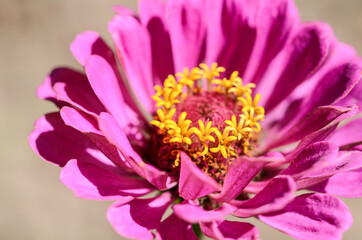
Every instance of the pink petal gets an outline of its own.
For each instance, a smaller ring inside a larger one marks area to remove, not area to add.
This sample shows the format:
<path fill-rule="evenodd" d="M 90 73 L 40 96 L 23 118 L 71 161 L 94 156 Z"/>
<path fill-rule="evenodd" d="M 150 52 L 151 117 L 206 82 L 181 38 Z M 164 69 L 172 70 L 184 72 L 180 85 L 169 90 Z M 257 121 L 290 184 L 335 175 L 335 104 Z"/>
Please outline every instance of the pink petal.
<path fill-rule="evenodd" d="M 272 158 L 266 157 L 253 158 L 245 157 L 240 157 L 233 160 L 230 166 L 228 167 L 221 193 L 219 194 L 214 194 L 213 197 L 215 199 L 219 202 L 227 202 L 235 198 L 240 195 L 240 194 L 249 183 L 260 171 L 268 162 L 272 160 Z"/>
<path fill-rule="evenodd" d="M 362 197 L 362 168 L 353 170 L 339 173 L 309 188 L 309 190 L 325 193 L 348 198 L 353 198 Z"/>
<path fill-rule="evenodd" d="M 348 94 L 354 87 L 358 82 L 360 78 L 360 68 L 355 64 L 350 63 L 346 63 L 335 67 L 331 69 L 324 75 L 321 78 L 317 83 L 313 90 L 309 89 L 309 97 L 305 98 L 299 109 L 297 116 L 294 116 L 292 121 L 296 122 L 317 107 L 325 105 L 334 105 L 342 99 L 348 95 Z"/>
<path fill-rule="evenodd" d="M 324 128 L 314 132 L 304 137 L 297 146 L 294 150 L 286 155 L 284 161 L 281 161 L 273 163 L 266 165 L 269 167 L 279 167 L 294 160 L 305 148 L 317 142 L 323 141 L 330 135 L 334 132 L 338 125 L 338 123 L 336 123 Z"/>
<path fill-rule="evenodd" d="M 61 172 L 60 177 L 62 183 L 72 190 L 76 196 L 87 199 L 104 200 L 116 200 L 120 198 L 120 196 L 142 196 L 154 191 L 154 187 L 142 179 L 138 178 L 129 178 L 121 176 L 103 169 L 91 164 L 80 162 L 76 160 L 70 160 L 64 167 Z"/>
<path fill-rule="evenodd" d="M 173 206 L 174 214 L 181 219 L 185 221 L 190 223 L 207 222 L 211 222 L 215 220 L 221 220 L 235 210 L 235 207 L 232 206 L 228 204 L 224 204 L 221 206 L 213 210 L 209 210 L 209 211 L 203 209 L 202 207 L 194 205 L 188 203 L 184 203 L 182 204 L 178 204 Z"/>
<path fill-rule="evenodd" d="M 171 44 L 170 39 L 169 32 L 167 28 L 165 3 L 161 0 L 141 0 L 138 4 L 140 19 L 142 23 L 147 29 L 150 35 L 152 54 L 153 68 L 156 76 L 161 83 L 166 79 L 169 74 L 174 74 L 174 68 L 172 54 Z"/>
<path fill-rule="evenodd" d="M 295 89 L 300 84 L 306 79 L 318 68 L 319 68 L 326 56 L 329 48 L 331 31 L 329 26 L 321 23 L 309 23 L 304 25 L 303 25 L 289 45 L 284 48 L 282 55 L 283 57 L 278 64 L 278 68 L 272 67 L 275 71 L 274 76 L 266 76 L 267 81 L 264 81 L 265 84 L 258 85 L 258 91 L 264 96 L 270 96 L 265 105 L 265 111 L 270 112 L 275 107 Z M 270 89 L 274 89 L 269 94 L 265 93 Z M 280 71 L 275 69 L 282 69 Z"/>
<path fill-rule="evenodd" d="M 332 142 L 338 146 L 342 146 L 355 143 L 360 142 L 362 141 L 362 133 L 361 129 L 362 125 L 362 118 L 358 118 L 353 120 L 347 124 L 338 129 L 328 138 L 328 141 Z"/>
<path fill-rule="evenodd" d="M 221 191 L 221 186 L 216 182 L 211 177 L 207 175 L 192 162 L 189 156 L 185 153 L 181 151 L 181 164 L 179 184 L 178 188 L 180 197 L 181 197 L 187 200 L 193 200 L 200 197 L 205 196 L 212 192 Z"/>
<path fill-rule="evenodd" d="M 126 103 L 134 110 L 139 113 L 137 105 L 133 99 L 131 94 L 129 90 L 121 76 L 119 72 L 117 63 L 113 51 L 109 47 L 99 35 L 98 33 L 92 31 L 88 31 L 78 34 L 77 36 L 71 44 L 70 49 L 74 56 L 82 66 L 85 66 L 87 58 L 92 55 L 97 55 L 101 57 L 108 62 L 108 63 L 113 69 L 113 71 L 117 78 L 118 83 L 124 97 Z"/>
<path fill-rule="evenodd" d="M 259 239 L 259 233 L 258 229 L 249 223 L 230 221 L 225 220 L 223 221 L 216 221 L 212 223 L 201 223 L 200 226 L 203 233 L 207 236 L 214 239 L 220 240 L 224 239 L 233 240 L 233 239 L 238 240 L 240 239 L 245 240 L 254 240 Z"/>
<path fill-rule="evenodd" d="M 62 167 L 71 159 L 76 159 L 83 162 L 87 162 L 101 167 L 110 171 L 118 172 L 118 168 L 114 164 L 114 163 L 104 156 L 89 139 L 73 128 L 65 125 L 59 114 L 60 113 L 49 113 L 37 120 L 35 124 L 35 128 L 29 137 L 29 144 L 35 152 L 45 160 Z"/>
<path fill-rule="evenodd" d="M 174 63 L 176 72 L 182 72 L 185 67 L 196 67 L 200 62 L 200 58 L 202 46 L 203 46 L 206 32 L 206 23 L 204 17 L 204 5 L 203 1 L 183 0 L 172 0 L 166 2 L 166 7 L 168 27 L 170 34 Z"/>
<path fill-rule="evenodd" d="M 94 116 L 96 116 L 102 112 L 106 111 L 104 107 L 97 97 L 94 93 L 85 75 L 79 72 L 66 68 L 59 68 L 54 70 L 48 77 L 53 87 L 57 100 L 65 102 L 77 108 Z"/>
<path fill-rule="evenodd" d="M 40 99 L 44 99 L 52 102 L 59 108 L 60 108 L 69 104 L 66 103 L 61 101 L 58 101 L 56 98 L 56 94 L 53 88 L 53 85 L 52 80 L 50 76 L 49 75 L 37 89 L 37 95 Z"/>
<path fill-rule="evenodd" d="M 172 200 L 171 194 L 167 192 L 154 198 L 144 199 L 136 199 L 128 201 L 123 201 L 117 202 L 111 206 L 108 210 L 107 215 L 107 219 L 118 233 L 123 236 L 128 238 L 145 239 L 153 239 L 154 236 L 151 230 L 157 228 L 160 224 L 163 215 L 170 204 Z"/>
<path fill-rule="evenodd" d="M 269 181 L 267 185 L 258 193 L 252 198 L 248 200 L 244 201 L 234 201 L 231 203 L 239 208 L 233 212 L 234 215 L 240 217 L 250 217 L 256 215 L 263 214 L 279 210 L 283 208 L 290 202 L 294 199 L 294 197 L 296 190 L 296 186 L 293 178 L 289 176 L 285 176 L 281 175 L 276 177 Z"/>
<path fill-rule="evenodd" d="M 258 9 L 256 18 L 257 28 L 257 36 L 254 49 L 246 72 L 245 79 L 251 82 L 258 83 L 268 66 L 271 60 L 281 51 L 299 23 L 299 15 L 296 7 L 292 1 L 286 0 L 279 0 L 275 1 L 259 1 L 260 5 Z"/>
<path fill-rule="evenodd" d="M 193 231 L 191 224 L 188 223 L 178 218 L 173 214 L 163 221 L 157 229 L 157 231 L 156 236 L 158 240 L 167 240 L 171 239 L 176 240 L 196 240 L 198 239 Z"/>
<path fill-rule="evenodd" d="M 327 142 L 317 142 L 305 148 L 291 163 L 288 167 L 279 174 L 290 175 L 295 179 L 302 177 L 309 172 L 315 169 L 319 169 L 323 167 L 332 163 L 337 158 L 338 152 L 338 147 L 334 145 Z"/>
<path fill-rule="evenodd" d="M 293 237 L 299 239 L 304 240 L 316 239 L 314 240 L 337 239 L 342 239 L 342 233 L 348 229 L 352 224 L 353 220 L 350 212 L 347 206 L 340 200 L 332 196 L 320 194 L 305 194 L 295 198 L 295 199 L 282 210 L 272 214 L 266 215 L 260 215 L 259 219 L 265 223 L 279 230 L 284 232 Z"/>
<path fill-rule="evenodd" d="M 87 115 L 72 108 L 68 107 L 63 107 L 60 112 L 60 114 L 65 124 L 76 129 L 81 132 L 91 140 L 103 153 L 123 170 L 123 174 L 130 175 L 130 168 L 120 156 L 118 152 L 116 147 L 109 143 L 107 139 L 103 135 L 103 134 L 98 128 L 98 123 L 95 119 L 91 118 Z"/>
<path fill-rule="evenodd" d="M 337 157 L 331 161 L 325 166 L 322 165 L 321 167 L 313 169 L 307 173 L 302 178 L 297 181 L 297 188 L 300 189 L 307 188 L 314 185 L 324 181 L 330 177 L 336 174 L 343 172 L 354 170 L 362 167 L 362 151 L 340 151 Z"/>
<path fill-rule="evenodd" d="M 112 68 L 105 59 L 96 55 L 91 55 L 93 56 L 88 57 L 87 61 L 85 65 L 85 70 L 93 89 L 100 100 L 111 114 L 114 116 L 120 126 L 127 129 L 130 124 L 139 125 L 139 121 L 138 116 L 124 101 L 122 93 L 119 85 L 118 80 Z"/>
<path fill-rule="evenodd" d="M 204 7 L 201 7 L 202 11 L 206 7 L 207 36 L 206 41 L 206 62 L 209 64 L 216 62 L 221 66 L 227 67 L 226 75 L 228 76 L 232 71 L 239 71 L 240 76 L 243 76 L 253 49 L 256 37 L 255 17 L 258 1 L 242 1 L 236 0 L 226 1 L 215 0 L 207 2 Z M 185 51 L 187 54 L 189 51 Z"/>
<path fill-rule="evenodd" d="M 111 115 L 104 113 L 99 117 L 99 126 L 102 131 L 105 135 L 109 142 L 115 145 L 118 149 L 127 162 L 136 173 L 145 178 L 152 184 L 161 190 L 165 190 L 175 186 L 176 182 L 175 183 L 167 173 L 159 170 L 153 166 L 145 163 L 140 157 L 133 149 L 124 131 L 119 127 L 117 123 Z"/>
<path fill-rule="evenodd" d="M 155 105 L 150 97 L 154 94 L 153 86 L 154 84 L 152 72 L 152 62 L 150 40 L 146 30 L 133 16 L 124 16 L 122 17 L 118 15 L 113 18 L 109 24 L 108 29 L 112 36 L 118 56 L 128 78 L 128 81 L 141 104 L 149 112 L 153 112 L 155 108 Z"/>
<path fill-rule="evenodd" d="M 296 124 L 288 128 L 283 129 L 278 135 L 269 135 L 266 140 L 265 150 L 288 144 L 297 141 L 310 134 L 318 130 L 323 128 L 328 125 L 332 125 L 337 123 L 343 120 L 356 114 L 357 110 L 357 106 L 353 106 L 349 108 L 336 107 L 330 106 L 323 106 L 317 108 Z"/>

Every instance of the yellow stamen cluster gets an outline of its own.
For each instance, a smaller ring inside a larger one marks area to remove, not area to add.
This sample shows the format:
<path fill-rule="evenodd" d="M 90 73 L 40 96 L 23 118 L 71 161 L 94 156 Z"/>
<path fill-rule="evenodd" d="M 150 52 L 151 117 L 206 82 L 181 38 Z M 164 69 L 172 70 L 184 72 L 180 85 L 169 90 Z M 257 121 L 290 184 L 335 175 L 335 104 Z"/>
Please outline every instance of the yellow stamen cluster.
<path fill-rule="evenodd" d="M 238 72 L 234 71 L 229 78 L 218 79 L 219 75 L 226 70 L 215 63 L 210 67 L 203 63 L 199 66 L 191 69 L 185 68 L 183 72 L 176 74 L 177 79 L 170 74 L 165 81 L 163 87 L 159 86 L 155 86 L 156 94 L 152 97 L 157 103 L 158 110 L 154 120 L 149 123 L 159 128 L 159 134 L 163 135 L 163 142 L 175 146 L 175 150 L 171 151 L 171 155 L 175 156 L 174 166 L 177 167 L 179 163 L 180 150 L 186 151 L 195 158 L 200 157 L 205 157 L 209 160 L 221 155 L 224 159 L 236 157 L 240 152 L 236 148 L 243 149 L 241 154 L 247 154 L 250 143 L 249 142 L 261 129 L 259 121 L 264 120 L 264 108 L 258 105 L 260 98 L 260 94 L 257 94 L 253 100 L 251 96 L 255 84 L 250 83 L 243 85 L 242 79 L 238 76 Z M 179 117 L 175 121 L 176 105 L 182 102 L 184 94 L 183 90 L 186 86 L 188 90 L 188 94 L 196 94 L 201 92 L 200 82 L 204 79 L 207 80 L 209 92 L 214 85 L 214 91 L 225 95 L 227 99 L 235 100 L 235 106 L 239 107 L 240 114 L 237 118 L 234 114 L 231 119 L 225 121 L 226 127 L 220 130 L 213 126 L 212 120 L 205 123 L 199 119 L 198 123 L 199 127 L 190 127 L 192 121 L 187 119 L 187 112 L 180 113 Z"/>

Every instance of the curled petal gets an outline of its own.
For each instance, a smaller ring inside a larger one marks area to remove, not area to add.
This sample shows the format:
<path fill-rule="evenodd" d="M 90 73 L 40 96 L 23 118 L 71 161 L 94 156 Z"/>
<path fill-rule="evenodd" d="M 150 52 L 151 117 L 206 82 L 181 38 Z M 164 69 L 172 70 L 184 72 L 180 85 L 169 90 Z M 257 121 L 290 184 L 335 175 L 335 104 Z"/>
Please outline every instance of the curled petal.
<path fill-rule="evenodd" d="M 162 218 L 167 208 L 170 204 L 172 200 L 170 193 L 165 193 L 156 197 L 147 199 L 135 199 L 131 198 L 122 200 L 113 204 L 107 211 L 107 218 L 117 232 L 121 235 L 129 238 L 144 239 L 153 239 L 154 236 L 151 230 L 157 228 L 160 224 Z"/>
<path fill-rule="evenodd" d="M 342 233 L 348 229 L 353 224 L 352 216 L 347 206 L 340 200 L 332 196 L 316 193 L 314 194 L 305 194 L 297 197 L 282 210 L 268 215 L 260 215 L 259 219 L 265 223 L 295 238 L 303 240 L 307 240 L 311 239 L 322 240 L 328 239 L 335 240 L 342 238 Z"/>
<path fill-rule="evenodd" d="M 145 195 L 153 191 L 154 187 L 144 180 L 139 178 L 127 178 L 111 172 L 91 164 L 80 162 L 76 160 L 70 160 L 64 167 L 61 172 L 60 178 L 63 184 L 72 190 L 78 197 L 90 199 L 103 200 L 115 200 L 119 199 L 123 196 L 132 196 L 136 197 Z"/>
<path fill-rule="evenodd" d="M 230 202 L 237 207 L 233 214 L 239 217 L 248 217 L 256 215 L 263 214 L 279 210 L 286 206 L 290 202 L 294 199 L 294 197 L 296 190 L 296 185 L 292 177 L 286 176 L 281 175 L 274 178 L 258 193 L 252 198 L 248 200 L 244 201 L 234 201 Z"/>
<path fill-rule="evenodd" d="M 178 218 L 173 214 L 166 219 L 161 223 L 157 229 L 157 233 L 156 234 L 157 240 L 167 240 L 171 239 L 176 240 L 196 240 L 198 239 L 193 231 L 191 224 L 184 221 Z"/>
<path fill-rule="evenodd" d="M 217 221 L 209 223 L 201 223 L 200 225 L 202 232 L 207 236 L 219 240 L 228 239 L 233 240 L 237 240 L 241 239 L 246 240 L 254 240 L 259 239 L 259 232 L 256 227 L 249 223 L 230 221 L 224 220 L 222 221 Z"/>
<path fill-rule="evenodd" d="M 207 175 L 193 163 L 186 153 L 181 152 L 181 164 L 179 184 L 179 195 L 183 198 L 189 200 L 193 200 L 199 197 L 206 196 L 207 194 L 221 190 L 221 186 L 217 182 Z"/>

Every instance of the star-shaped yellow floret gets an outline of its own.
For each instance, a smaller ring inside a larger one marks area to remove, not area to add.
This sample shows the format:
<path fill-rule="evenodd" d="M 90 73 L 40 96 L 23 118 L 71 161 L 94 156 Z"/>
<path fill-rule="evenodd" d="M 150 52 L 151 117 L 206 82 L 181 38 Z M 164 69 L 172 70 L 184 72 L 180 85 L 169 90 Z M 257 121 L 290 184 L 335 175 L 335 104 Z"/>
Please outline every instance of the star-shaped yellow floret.
<path fill-rule="evenodd" d="M 187 86 L 192 89 L 194 85 L 194 81 L 195 82 L 200 79 L 201 79 L 202 75 L 202 71 L 197 67 L 191 69 L 191 71 L 190 72 L 188 67 L 186 67 L 182 73 L 176 73 L 176 76 L 179 77 L 179 83 L 183 85 L 183 86 Z"/>
<path fill-rule="evenodd" d="M 217 136 L 219 141 L 219 145 L 217 147 L 213 148 L 210 149 L 210 151 L 215 153 L 217 152 L 221 152 L 222 156 L 227 159 L 228 155 L 235 155 L 234 151 L 233 150 L 230 146 L 230 143 L 237 140 L 237 137 L 233 135 L 228 136 L 231 130 L 231 128 L 229 127 L 225 127 L 225 128 L 222 135 L 219 130 L 215 131 L 215 133 Z"/>
<path fill-rule="evenodd" d="M 210 135 L 214 132 L 218 130 L 217 129 L 216 127 L 210 127 L 212 126 L 212 122 L 211 121 L 206 124 L 206 127 L 203 122 L 204 121 L 198 120 L 199 128 L 194 127 L 190 129 L 193 130 L 193 133 L 198 136 L 199 139 L 201 144 L 203 145 L 203 151 L 199 153 L 202 156 L 206 155 L 208 152 L 208 147 L 206 143 L 208 141 L 215 142 L 215 138 L 212 136 Z"/>
<path fill-rule="evenodd" d="M 169 143 L 170 142 L 175 142 L 184 143 L 188 145 L 191 145 L 192 141 L 191 142 L 190 136 L 194 133 L 193 129 L 189 129 L 190 123 L 191 125 L 191 120 L 186 120 L 187 113 L 183 112 L 180 116 L 177 123 L 175 121 L 171 120 L 167 120 L 165 121 L 166 125 L 165 128 L 167 129 L 167 133 L 170 137 Z"/>

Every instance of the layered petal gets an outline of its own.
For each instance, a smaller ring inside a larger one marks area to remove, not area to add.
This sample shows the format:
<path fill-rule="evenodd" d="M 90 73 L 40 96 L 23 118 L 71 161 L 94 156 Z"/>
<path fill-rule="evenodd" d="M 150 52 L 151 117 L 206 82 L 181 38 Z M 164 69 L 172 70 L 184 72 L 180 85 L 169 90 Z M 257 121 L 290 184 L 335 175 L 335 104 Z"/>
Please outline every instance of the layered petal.
<path fill-rule="evenodd" d="M 188 203 L 181 203 L 183 204 L 178 204 L 173 206 L 174 214 L 181 219 L 187 222 L 192 223 L 207 222 L 211 222 L 217 220 L 221 220 L 235 210 L 235 207 L 232 206 L 228 204 L 224 204 L 221 206 L 219 208 L 207 211 L 200 206 Z"/>
<path fill-rule="evenodd" d="M 281 175 L 274 178 L 258 193 L 252 198 L 248 200 L 244 201 L 239 201 L 235 200 L 231 203 L 238 208 L 232 213 L 236 216 L 241 217 L 250 217 L 255 215 L 264 214 L 271 212 L 277 211 L 283 208 L 290 202 L 294 199 L 294 197 L 296 190 L 296 186 L 294 180 L 289 176 L 285 176 Z"/>
<path fill-rule="evenodd" d="M 362 167 L 354 170 L 339 173 L 309 188 L 309 190 L 320 192 L 348 198 L 353 198 L 362 197 Z"/>
<path fill-rule="evenodd" d="M 183 198 L 189 200 L 193 200 L 200 197 L 205 196 L 212 192 L 221 191 L 221 186 L 213 179 L 207 175 L 192 162 L 189 156 L 185 153 L 181 151 L 181 167 L 180 172 L 179 185 L 178 189 L 179 191 L 179 195 Z"/>
<path fill-rule="evenodd" d="M 138 109 L 137 104 L 134 100 L 125 80 L 122 77 L 118 69 L 118 65 L 116 59 L 112 50 L 111 49 L 100 36 L 98 33 L 91 31 L 87 31 L 82 33 L 78 34 L 70 46 L 70 49 L 73 55 L 82 66 L 85 66 L 87 58 L 92 55 L 96 55 L 102 57 L 112 67 L 117 79 L 119 87 L 124 97 L 126 103 L 135 111 L 139 113 Z"/>
<path fill-rule="evenodd" d="M 37 120 L 35 124 L 35 128 L 29 137 L 29 144 L 35 152 L 45 160 L 62 167 L 65 166 L 68 161 L 72 159 L 93 164 L 113 172 L 117 172 L 118 170 L 114 163 L 110 160 L 86 137 L 81 133 L 71 127 L 65 125 L 59 113 L 49 113 Z"/>
<path fill-rule="evenodd" d="M 314 193 L 316 194 L 305 194 L 297 197 L 282 210 L 269 215 L 260 215 L 259 219 L 265 223 L 279 230 L 284 232 L 293 237 L 299 239 L 317 239 L 315 240 L 324 239 L 342 239 L 342 233 L 348 229 L 352 224 L 353 220 L 350 212 L 347 206 L 340 200 L 332 196 Z"/>
<path fill-rule="evenodd" d="M 362 144 L 362 133 L 361 129 L 362 123 L 362 118 L 357 118 L 348 123 L 335 131 L 327 140 L 331 142 L 332 142 L 338 146 L 343 147 L 349 147 L 347 146 L 353 147 L 357 145 L 358 144 Z"/>
<path fill-rule="evenodd" d="M 319 142 L 311 145 L 305 148 L 291 163 L 287 168 L 279 174 L 290 175 L 294 177 L 294 179 L 298 179 L 304 176 L 310 172 L 316 169 L 320 169 L 334 162 L 337 157 L 338 153 L 338 148 L 337 146 L 327 142 Z"/>
<path fill-rule="evenodd" d="M 47 84 L 52 86 L 56 99 L 59 101 L 68 103 L 68 104 L 77 108 L 94 116 L 106 111 L 103 105 L 96 96 L 85 75 L 81 73 L 71 69 L 67 68 L 57 68 L 47 77 L 43 85 L 47 83 Z M 42 88 L 39 88 L 39 92 L 43 94 Z"/>
<path fill-rule="evenodd" d="M 137 98 L 143 107 L 149 112 L 153 112 L 155 107 L 152 101 L 151 97 L 154 93 L 153 87 L 155 83 L 153 80 L 152 67 L 152 62 L 150 40 L 146 30 L 133 16 L 121 16 L 117 15 L 110 21 L 108 28 L 112 36 L 114 44 L 115 44 L 117 53 L 124 70 L 127 76 L 128 82 Z"/>
<path fill-rule="evenodd" d="M 254 240 L 259 239 L 259 232 L 257 228 L 249 223 L 239 222 L 224 220 L 222 221 L 217 221 L 210 223 L 201 223 L 200 226 L 203 233 L 207 236 L 211 238 L 219 240 L 226 239 L 235 240 L 239 239 L 248 240 Z"/>
<path fill-rule="evenodd" d="M 264 157 L 256 158 L 240 157 L 233 160 L 228 169 L 225 177 L 223 186 L 220 194 L 214 194 L 213 197 L 215 199 L 219 202 L 227 202 L 231 200 L 236 198 L 244 189 L 249 183 L 260 171 L 267 163 L 273 161 L 275 157 Z"/>
<path fill-rule="evenodd" d="M 133 149 L 125 133 L 119 126 L 115 120 L 111 115 L 107 114 L 101 114 L 99 121 L 99 126 L 102 131 L 105 135 L 109 142 L 115 145 L 127 162 L 135 172 L 146 179 L 160 190 L 165 190 L 172 187 L 177 183 L 165 172 L 159 170 L 153 166 L 145 163 L 137 153 Z"/>
<path fill-rule="evenodd" d="M 182 0 L 171 0 L 166 3 L 167 20 L 171 43 L 175 69 L 176 72 L 182 72 L 185 67 L 191 68 L 196 66 L 200 63 L 202 52 L 206 31 L 206 20 L 204 17 L 204 13 L 203 9 L 204 5 L 204 1 Z"/>
<path fill-rule="evenodd" d="M 264 76 L 265 81 L 258 85 L 257 91 L 264 96 L 264 100 L 262 99 L 260 104 L 264 105 L 266 112 L 270 112 L 275 107 L 292 92 L 295 88 L 309 77 L 310 77 L 312 73 L 318 69 L 327 55 L 330 44 L 331 29 L 327 25 L 320 23 L 309 23 L 301 26 L 300 30 L 296 34 L 292 41 L 285 48 L 278 59 L 274 61 L 277 66 L 271 65 L 269 73 Z"/>
<path fill-rule="evenodd" d="M 62 169 L 60 176 L 62 183 L 72 190 L 76 196 L 87 199 L 104 200 L 115 200 L 119 199 L 123 196 L 131 196 L 136 197 L 145 195 L 153 191 L 154 187 L 144 180 L 139 178 L 130 178 L 121 176 L 91 164 L 82 162 L 75 160 L 70 160 Z"/>
<path fill-rule="evenodd" d="M 152 57 L 153 67 L 155 77 L 159 79 L 160 82 L 162 82 L 166 79 L 169 74 L 174 74 L 174 66 L 173 61 L 171 44 L 168 27 L 166 21 L 166 14 L 165 3 L 161 0 L 141 0 L 138 4 L 140 19 L 142 23 L 147 29 L 149 33 L 151 42 Z"/>
<path fill-rule="evenodd" d="M 255 45 L 244 79 L 251 82 L 258 83 L 265 72 L 270 63 L 274 58 L 283 48 L 299 23 L 299 14 L 293 2 L 288 0 L 268 1 L 259 1 L 259 5 L 256 17 L 256 36 Z"/>
<path fill-rule="evenodd" d="M 294 125 L 288 128 L 283 129 L 283 131 L 276 133 L 273 132 L 269 134 L 265 140 L 266 142 L 263 150 L 268 150 L 273 148 L 291 143 L 297 141 L 310 134 L 329 125 L 333 125 L 339 122 L 356 114 L 357 112 L 357 107 L 353 106 L 349 108 L 336 107 L 330 106 L 323 106 L 317 108 L 309 114 L 304 118 Z"/>
<path fill-rule="evenodd" d="M 228 76 L 233 71 L 238 71 L 241 77 L 243 76 L 255 43 L 256 35 L 256 12 L 258 1 L 248 1 L 250 0 L 240 1 L 236 0 L 226 1 L 213 0 L 211 1 L 207 1 L 206 8 L 207 24 L 206 55 L 206 63 L 209 64 L 216 62 L 221 66 L 227 67 L 226 75 Z"/>
<path fill-rule="evenodd" d="M 188 223 L 178 218 L 173 214 L 163 221 L 157 229 L 157 231 L 156 236 L 158 240 L 166 240 L 170 239 L 179 240 L 196 240 L 198 239 L 193 231 L 191 224 Z"/>
<path fill-rule="evenodd" d="M 153 198 L 145 199 L 135 199 L 129 198 L 128 201 L 126 199 L 115 203 L 108 209 L 107 214 L 107 218 L 117 232 L 121 235 L 129 238 L 144 239 L 153 239 L 154 236 L 151 230 L 157 228 L 160 224 L 162 217 L 172 200 L 171 193 L 163 193 L 163 194 Z"/>

